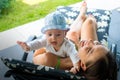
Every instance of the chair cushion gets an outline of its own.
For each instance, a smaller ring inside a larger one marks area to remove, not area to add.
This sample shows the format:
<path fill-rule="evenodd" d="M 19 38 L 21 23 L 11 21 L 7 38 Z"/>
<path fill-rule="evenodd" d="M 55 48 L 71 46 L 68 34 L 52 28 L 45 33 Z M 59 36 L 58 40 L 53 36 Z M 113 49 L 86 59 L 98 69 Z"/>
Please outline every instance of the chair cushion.
<path fill-rule="evenodd" d="M 30 74 L 31 76 L 30 75 L 31 79 L 30 80 L 34 80 L 31 78 L 36 76 L 36 80 L 38 80 L 43 77 L 51 78 L 55 79 L 66 80 L 75 80 L 73 79 L 78 80 L 86 80 L 83 75 L 82 77 L 79 73 L 79 75 L 76 74 L 76 75 L 69 72 L 70 71 L 57 69 L 54 68 L 42 65 L 36 65 L 32 63 L 19 60 L 10 58 L 4 58 L 2 57 L 1 59 L 4 64 L 9 68 L 15 71 L 27 74 L 27 75 Z M 18 73 L 16 73 L 15 75 L 14 73 L 14 77 L 16 75 L 17 77 Z M 29 80 L 29 79 L 30 78 L 26 79 L 24 80 Z M 27 77 L 25 76 L 21 76 L 22 77 Z M 19 76 L 20 78 L 20 74 Z M 38 79 L 37 78 L 38 76 Z"/>
<path fill-rule="evenodd" d="M 111 19 L 110 15 L 111 17 L 111 11 L 107 10 L 95 9 L 89 9 L 88 7 L 87 14 L 91 14 L 95 17 L 97 21 L 97 26 L 98 24 L 97 28 L 97 32 L 99 41 L 103 44 L 106 45 L 107 45 L 107 39 L 109 27 Z M 81 10 L 77 7 L 73 7 L 65 6 L 61 6 L 57 7 L 57 10 L 64 14 L 67 24 L 71 25 L 72 23 L 76 18 L 80 12 L 79 10 Z"/>
<path fill-rule="evenodd" d="M 43 76 L 47 77 L 46 76 L 50 78 L 52 77 L 53 78 L 62 79 L 60 80 L 64 79 L 69 80 L 73 79 L 77 80 L 77 79 L 81 80 L 85 80 L 84 76 L 79 75 L 75 75 L 66 70 L 61 70 L 55 69 L 51 67 L 40 65 L 36 65 L 32 63 L 19 60 L 8 58 L 2 58 L 3 63 L 9 68 L 13 70 L 17 70 L 18 72 L 18 70 L 22 72 L 29 73 L 32 75 L 30 76 L 39 75 L 36 77 L 40 76 L 39 77 Z M 111 11 L 106 10 L 92 9 L 88 9 L 87 14 L 93 14 L 97 20 L 98 27 L 97 28 L 98 38 L 101 43 L 106 45 L 107 43 L 107 39 L 109 27 L 110 19 L 111 21 L 110 14 L 111 16 Z M 75 20 L 79 13 L 79 8 L 75 7 L 71 7 L 61 6 L 63 7 L 58 7 L 57 10 L 64 14 L 65 18 L 67 22 L 67 24 L 71 25 L 74 20 Z"/>

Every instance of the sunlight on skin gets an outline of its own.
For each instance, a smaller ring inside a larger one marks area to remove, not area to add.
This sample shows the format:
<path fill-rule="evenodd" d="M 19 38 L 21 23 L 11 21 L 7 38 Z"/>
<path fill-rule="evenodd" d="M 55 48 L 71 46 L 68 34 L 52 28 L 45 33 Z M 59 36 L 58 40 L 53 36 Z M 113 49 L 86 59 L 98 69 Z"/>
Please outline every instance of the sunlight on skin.
<path fill-rule="evenodd" d="M 35 5 L 41 3 L 39 2 L 44 2 L 48 0 L 23 0 L 21 1 L 29 5 Z"/>

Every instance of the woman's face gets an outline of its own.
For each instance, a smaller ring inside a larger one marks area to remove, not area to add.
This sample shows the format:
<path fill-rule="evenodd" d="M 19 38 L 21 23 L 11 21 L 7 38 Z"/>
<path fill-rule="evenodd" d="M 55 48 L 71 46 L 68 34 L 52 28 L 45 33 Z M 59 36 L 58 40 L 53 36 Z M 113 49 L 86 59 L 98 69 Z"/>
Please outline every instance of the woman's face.
<path fill-rule="evenodd" d="M 86 64 L 88 61 L 91 62 L 92 62 L 91 65 L 95 63 L 96 61 L 102 57 L 104 57 L 108 51 L 108 49 L 104 46 L 99 43 L 100 42 L 90 40 L 88 41 L 81 41 L 79 46 L 79 48 L 80 46 L 78 55 L 80 58 L 82 63 Z"/>

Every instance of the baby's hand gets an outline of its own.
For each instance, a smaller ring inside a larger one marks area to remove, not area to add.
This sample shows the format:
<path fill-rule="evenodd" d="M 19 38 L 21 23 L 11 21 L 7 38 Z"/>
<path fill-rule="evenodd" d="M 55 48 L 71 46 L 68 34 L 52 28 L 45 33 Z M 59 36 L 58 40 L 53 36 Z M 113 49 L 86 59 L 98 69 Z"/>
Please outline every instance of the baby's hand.
<path fill-rule="evenodd" d="M 29 51 L 30 49 L 30 48 L 26 43 L 21 41 L 17 41 L 17 45 L 18 43 L 25 51 Z"/>
<path fill-rule="evenodd" d="M 77 74 L 75 73 L 79 72 L 80 68 L 79 66 L 75 66 L 71 68 L 70 72 L 72 72 L 73 74 Z"/>

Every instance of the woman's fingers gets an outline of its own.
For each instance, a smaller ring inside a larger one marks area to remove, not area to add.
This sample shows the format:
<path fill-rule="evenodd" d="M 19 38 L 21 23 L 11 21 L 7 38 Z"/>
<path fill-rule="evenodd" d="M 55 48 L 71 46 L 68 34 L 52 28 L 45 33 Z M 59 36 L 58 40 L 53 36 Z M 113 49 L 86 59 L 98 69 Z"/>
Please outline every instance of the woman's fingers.
<path fill-rule="evenodd" d="M 79 43 L 79 48 L 84 46 L 84 45 L 86 41 L 85 40 L 81 40 Z"/>
<path fill-rule="evenodd" d="M 84 46 L 85 45 L 89 44 L 94 42 L 94 41 L 90 39 L 91 40 L 81 40 L 79 43 L 79 48 Z"/>

